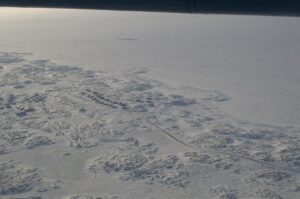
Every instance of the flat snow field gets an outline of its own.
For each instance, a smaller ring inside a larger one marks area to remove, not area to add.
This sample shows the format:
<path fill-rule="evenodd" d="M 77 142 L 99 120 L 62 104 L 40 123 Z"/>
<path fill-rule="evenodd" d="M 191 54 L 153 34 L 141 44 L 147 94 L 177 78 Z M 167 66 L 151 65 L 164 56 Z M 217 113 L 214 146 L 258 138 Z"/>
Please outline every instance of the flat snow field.
<path fill-rule="evenodd" d="M 300 18 L 259 16 L 211 15 L 191 15 L 185 14 L 39 9 L 0 8 L 0 199 L 151 199 L 186 199 L 300 199 Z"/>

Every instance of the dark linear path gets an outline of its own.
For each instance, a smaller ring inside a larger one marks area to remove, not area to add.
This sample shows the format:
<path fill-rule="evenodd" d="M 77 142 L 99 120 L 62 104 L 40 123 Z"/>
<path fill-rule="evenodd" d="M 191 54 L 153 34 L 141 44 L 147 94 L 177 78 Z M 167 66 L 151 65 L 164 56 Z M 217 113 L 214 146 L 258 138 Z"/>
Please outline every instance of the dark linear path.
<path fill-rule="evenodd" d="M 271 168 L 275 170 L 280 170 L 291 173 L 300 173 L 300 170 L 292 168 L 279 165 L 262 161 L 261 160 L 257 160 L 253 158 L 241 155 L 238 155 L 238 154 L 225 151 L 223 151 L 216 149 L 209 149 L 218 153 L 222 153 L 222 154 L 231 156 L 246 160 L 247 160 L 258 163 L 264 166 Z M 189 144 L 183 141 L 172 135 L 168 132 L 161 128 L 161 127 L 150 121 L 146 118 L 144 118 L 147 123 L 154 127 L 167 136 L 180 144 L 181 144 L 195 151 L 195 152 L 202 151 L 201 149 L 195 146 Z"/>
<path fill-rule="evenodd" d="M 172 140 L 190 149 L 195 152 L 209 151 L 231 156 L 257 163 L 262 165 L 263 166 L 271 168 L 271 169 L 283 171 L 290 173 L 295 173 L 299 174 L 300 173 L 300 169 L 293 168 L 286 166 L 279 165 L 275 163 L 271 163 L 255 159 L 247 156 L 239 155 L 239 154 L 226 151 L 217 149 L 202 149 L 189 143 L 188 143 L 181 139 L 173 135 L 166 130 L 161 127 L 157 124 L 149 120 L 145 114 L 132 110 L 127 104 L 123 104 L 127 106 L 126 107 L 125 109 L 121 107 L 114 107 L 113 102 L 112 104 L 113 101 L 103 96 L 99 93 L 99 94 L 88 89 L 84 91 L 86 91 L 89 93 L 95 94 L 95 96 L 87 95 L 82 92 L 80 94 L 87 97 L 89 99 L 100 105 L 107 106 L 111 108 L 116 111 L 124 111 L 131 114 L 136 114 L 140 116 L 147 123 L 151 126 L 158 130 L 161 133 L 168 137 Z M 151 113 L 155 113 L 159 107 L 163 102 L 162 100 Z"/>

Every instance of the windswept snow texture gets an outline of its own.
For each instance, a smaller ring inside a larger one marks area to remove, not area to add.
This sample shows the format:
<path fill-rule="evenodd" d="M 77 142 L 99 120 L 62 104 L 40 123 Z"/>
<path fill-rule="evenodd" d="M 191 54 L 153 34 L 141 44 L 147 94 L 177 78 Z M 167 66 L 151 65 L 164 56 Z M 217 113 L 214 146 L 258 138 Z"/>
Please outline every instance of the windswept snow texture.
<path fill-rule="evenodd" d="M 86 70 L 80 67 L 60 65 L 47 60 L 29 60 L 30 54 L 12 53 L 0 53 L 0 198 L 44 199 L 48 198 L 79 199 L 176 198 L 202 198 L 237 199 L 241 198 L 282 199 L 300 198 L 300 138 L 299 129 L 292 127 L 273 126 L 240 121 L 221 112 L 218 105 L 232 99 L 222 92 L 189 87 L 175 88 L 162 82 L 144 77 L 147 68 L 138 68 L 118 73 L 110 73 Z"/>

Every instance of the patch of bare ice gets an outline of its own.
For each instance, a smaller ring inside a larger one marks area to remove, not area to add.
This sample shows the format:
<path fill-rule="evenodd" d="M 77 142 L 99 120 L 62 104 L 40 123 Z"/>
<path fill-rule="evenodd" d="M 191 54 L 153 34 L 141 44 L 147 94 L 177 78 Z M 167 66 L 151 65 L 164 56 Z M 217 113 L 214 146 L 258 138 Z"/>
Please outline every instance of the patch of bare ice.
<path fill-rule="evenodd" d="M 17 194 L 27 192 L 34 188 L 41 180 L 38 173 L 36 168 L 30 168 L 16 162 L 1 162 L 0 165 L 0 195 L 13 194 Z"/>

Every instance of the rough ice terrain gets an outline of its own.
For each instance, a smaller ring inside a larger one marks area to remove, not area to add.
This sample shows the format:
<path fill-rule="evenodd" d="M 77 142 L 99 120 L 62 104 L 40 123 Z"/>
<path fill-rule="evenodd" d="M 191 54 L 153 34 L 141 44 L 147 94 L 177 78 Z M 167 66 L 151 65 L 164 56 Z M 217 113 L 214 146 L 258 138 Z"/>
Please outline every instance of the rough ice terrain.
<path fill-rule="evenodd" d="M 217 105 L 231 100 L 230 96 L 218 91 L 193 87 L 175 88 L 162 82 L 144 77 L 148 70 L 144 68 L 137 68 L 117 73 L 87 70 L 76 66 L 59 65 L 48 60 L 30 60 L 30 54 L 20 53 L 8 53 L 2 52 L 0 58 L 0 198 L 21 199 L 45 199 L 50 198 L 77 199 L 178 198 L 261 199 L 287 199 L 300 198 L 300 135 L 297 127 L 274 126 L 237 120 L 221 112 Z"/>

